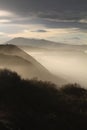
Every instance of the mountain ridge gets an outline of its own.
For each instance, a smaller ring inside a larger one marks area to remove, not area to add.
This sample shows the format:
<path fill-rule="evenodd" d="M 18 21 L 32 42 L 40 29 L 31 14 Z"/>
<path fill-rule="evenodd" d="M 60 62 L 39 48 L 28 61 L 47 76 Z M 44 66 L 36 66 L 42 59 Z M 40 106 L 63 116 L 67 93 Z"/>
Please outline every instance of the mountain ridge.
<path fill-rule="evenodd" d="M 50 49 L 48 48 L 53 49 L 57 49 L 58 47 L 61 48 L 62 47 L 70 49 L 71 48 L 76 49 L 74 48 L 79 49 L 85 49 L 83 50 L 87 49 L 87 45 L 86 44 L 82 45 L 81 43 L 81 45 L 76 43 L 77 44 L 72 45 L 74 44 L 61 43 L 47 40 L 43 39 L 32 39 L 21 37 L 17 37 L 15 38 L 14 38 L 4 43 L 6 45 L 11 44 L 12 45 L 23 46 L 27 46 L 33 49 L 37 47 L 37 48 L 41 48 Z"/>
<path fill-rule="evenodd" d="M 2 58 L 0 58 L 0 64 L 1 68 L 9 69 L 13 71 L 15 70 L 18 74 L 18 71 L 20 75 L 23 75 L 23 77 L 28 78 L 32 78 L 36 77 L 40 80 L 47 81 L 52 81 L 53 83 L 57 83 L 61 84 L 64 81 L 65 82 L 62 78 L 58 77 L 57 77 L 53 75 L 44 67 L 31 56 L 29 55 L 21 49 L 18 47 L 14 45 L 0 45 L 0 53 L 4 55 L 4 59 L 2 55 Z M 21 57 L 21 61 L 20 59 Z M 16 65 L 15 63 L 16 61 Z"/>
<path fill-rule="evenodd" d="M 53 46 L 59 44 L 57 45 L 61 45 L 61 43 L 59 43 L 47 40 L 41 39 L 32 39 L 21 37 L 16 37 L 18 38 L 14 38 L 4 43 L 5 44 L 20 45 L 18 46 L 22 45 L 26 45 L 30 46 L 28 45 L 35 47 L 41 47 L 39 46 L 43 47 L 48 46 Z"/>

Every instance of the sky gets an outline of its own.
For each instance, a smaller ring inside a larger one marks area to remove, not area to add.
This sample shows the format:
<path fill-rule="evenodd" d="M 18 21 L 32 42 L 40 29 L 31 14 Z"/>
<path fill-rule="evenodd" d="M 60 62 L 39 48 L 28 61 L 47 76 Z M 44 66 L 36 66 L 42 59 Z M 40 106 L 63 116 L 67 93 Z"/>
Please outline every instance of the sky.
<path fill-rule="evenodd" d="M 33 38 L 38 39 L 45 39 L 62 43 L 75 44 L 87 44 L 87 0 L 0 0 L 0 44 L 10 39 L 17 37 Z"/>

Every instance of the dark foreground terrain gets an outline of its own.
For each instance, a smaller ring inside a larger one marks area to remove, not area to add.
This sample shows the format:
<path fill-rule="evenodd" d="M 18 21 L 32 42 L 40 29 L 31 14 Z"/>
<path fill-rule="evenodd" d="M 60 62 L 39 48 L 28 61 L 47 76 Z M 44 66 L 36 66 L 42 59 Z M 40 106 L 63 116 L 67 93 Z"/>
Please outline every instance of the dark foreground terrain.
<path fill-rule="evenodd" d="M 66 85 L 63 87 L 59 89 L 57 89 L 55 85 L 47 82 L 38 81 L 34 80 L 24 80 L 19 77 L 15 72 L 11 72 L 7 70 L 3 70 L 5 71 L 0 71 L 0 130 L 87 130 L 87 91 L 83 88 L 76 84 L 72 85 Z"/>

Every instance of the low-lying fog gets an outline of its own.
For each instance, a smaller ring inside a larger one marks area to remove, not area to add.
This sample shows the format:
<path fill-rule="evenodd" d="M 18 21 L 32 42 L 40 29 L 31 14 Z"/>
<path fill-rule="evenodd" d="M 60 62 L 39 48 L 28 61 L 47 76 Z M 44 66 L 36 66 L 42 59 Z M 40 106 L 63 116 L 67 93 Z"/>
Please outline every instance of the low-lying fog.
<path fill-rule="evenodd" d="M 34 50 L 36 49 L 31 50 L 29 49 L 28 51 L 28 48 L 24 48 L 25 51 L 32 56 L 39 62 L 44 66 L 52 73 L 58 76 L 62 77 L 68 81 L 69 82 L 75 83 L 75 82 L 85 86 L 87 86 L 87 51 L 77 50 L 61 49 L 51 50 L 53 49 L 49 50 L 44 50 L 46 49 L 38 50 L 40 49 Z"/>

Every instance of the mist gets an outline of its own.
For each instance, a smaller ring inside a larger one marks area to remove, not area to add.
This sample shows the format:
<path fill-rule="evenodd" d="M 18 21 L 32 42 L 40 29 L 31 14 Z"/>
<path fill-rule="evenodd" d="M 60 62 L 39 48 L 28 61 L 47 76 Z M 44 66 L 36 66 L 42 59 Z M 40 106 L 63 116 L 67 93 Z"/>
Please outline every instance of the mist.
<path fill-rule="evenodd" d="M 44 49 L 40 50 L 40 49 L 35 50 L 29 49 L 28 51 L 28 48 L 24 48 L 24 49 L 27 53 L 33 57 L 40 63 L 45 67 L 53 74 L 57 76 L 59 76 L 66 80 L 69 83 L 78 83 L 84 86 L 84 87 L 87 86 L 87 51 L 81 50 L 68 49 L 63 49 L 65 48 L 59 49 L 54 49 L 56 50 L 52 49 L 50 50 Z"/>

